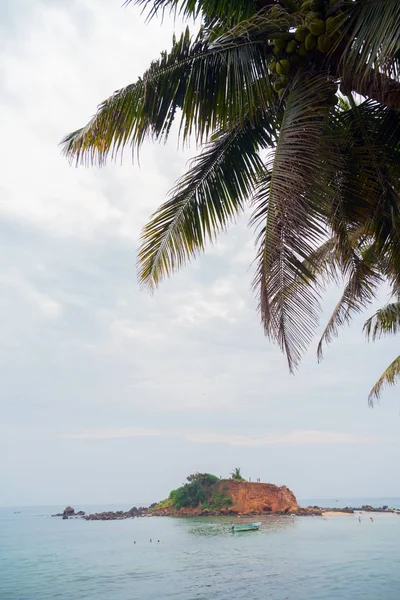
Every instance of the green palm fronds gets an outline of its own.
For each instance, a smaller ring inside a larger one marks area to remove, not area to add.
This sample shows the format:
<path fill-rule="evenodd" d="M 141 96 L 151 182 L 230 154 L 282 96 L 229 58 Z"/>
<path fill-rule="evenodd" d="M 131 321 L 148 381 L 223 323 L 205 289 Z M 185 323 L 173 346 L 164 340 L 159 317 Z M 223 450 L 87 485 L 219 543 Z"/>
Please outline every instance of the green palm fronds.
<path fill-rule="evenodd" d="M 187 174 L 177 182 L 175 188 L 171 191 L 169 200 L 160 207 L 143 230 L 142 237 L 142 245 L 139 255 L 139 276 L 144 285 L 152 289 L 157 286 L 162 278 L 176 270 L 188 259 L 204 249 L 207 240 L 214 241 L 218 232 L 226 229 L 229 225 L 243 209 L 247 198 L 251 193 L 264 169 L 263 163 L 259 155 L 259 150 L 274 146 L 276 134 L 275 123 L 271 115 L 260 113 L 258 121 L 253 125 L 249 119 L 227 132 L 223 130 L 213 135 L 201 154 L 193 160 Z M 237 173 L 236 177 L 232 176 L 233 171 Z"/>
<path fill-rule="evenodd" d="M 308 2 L 263 0 L 125 0 L 142 8 L 149 20 L 165 11 L 202 21 L 200 31 L 193 36 L 187 28 L 135 82 L 115 92 L 101 104 L 87 125 L 63 138 L 64 155 L 77 163 L 102 165 L 128 148 L 134 157 L 146 139 L 166 140 L 176 119 L 179 124 L 179 137 L 184 143 L 194 138 L 202 149 L 143 230 L 138 265 L 140 284 L 152 289 L 216 239 L 248 204 L 254 208 L 251 220 L 257 231 L 256 273 L 253 283 L 265 332 L 286 354 L 290 370 L 295 369 L 317 330 L 321 307 L 320 302 L 327 283 L 333 279 L 344 283 L 343 294 L 325 330 L 317 353 L 338 334 L 339 328 L 372 302 L 383 280 L 400 290 L 400 2 L 396 0 L 349 0 Z M 373 338 L 380 330 L 378 312 L 365 328 Z M 387 332 L 397 333 L 397 322 L 384 321 Z"/>
<path fill-rule="evenodd" d="M 399 379 L 400 381 L 400 356 L 398 356 L 389 366 L 383 373 L 371 390 L 368 397 L 368 402 L 371 407 L 373 407 L 375 402 L 379 401 L 382 388 L 386 385 L 392 386 L 396 384 Z"/>

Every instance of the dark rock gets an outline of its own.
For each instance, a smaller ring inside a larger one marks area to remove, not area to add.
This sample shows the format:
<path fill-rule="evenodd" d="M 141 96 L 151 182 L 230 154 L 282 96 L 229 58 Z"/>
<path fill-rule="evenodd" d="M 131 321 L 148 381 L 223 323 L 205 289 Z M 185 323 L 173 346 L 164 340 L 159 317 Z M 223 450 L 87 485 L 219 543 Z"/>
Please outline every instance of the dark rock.
<path fill-rule="evenodd" d="M 143 507 L 138 508 L 134 507 L 126 512 L 120 510 L 115 512 L 111 511 L 86 515 L 83 517 L 87 520 L 120 520 L 149 515 L 148 509 Z"/>
<path fill-rule="evenodd" d="M 69 518 L 67 514 L 63 514 L 62 519 L 65 520 Z"/>
<path fill-rule="evenodd" d="M 63 514 L 66 515 L 73 515 L 75 514 L 75 510 L 71 506 L 67 506 L 64 510 Z"/>
<path fill-rule="evenodd" d="M 85 515 L 85 511 L 81 511 L 83 510 L 79 511 L 75 514 L 79 516 L 83 516 Z"/>

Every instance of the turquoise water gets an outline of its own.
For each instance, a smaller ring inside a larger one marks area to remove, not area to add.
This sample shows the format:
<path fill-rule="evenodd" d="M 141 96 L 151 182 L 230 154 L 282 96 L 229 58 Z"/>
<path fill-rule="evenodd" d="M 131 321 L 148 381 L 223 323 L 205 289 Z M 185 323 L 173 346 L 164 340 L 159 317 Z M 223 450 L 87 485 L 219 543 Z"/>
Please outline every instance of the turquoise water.
<path fill-rule="evenodd" d="M 46 516 L 63 507 L 0 509 L 0 600 L 156 600 L 266 599 L 281 600 L 398 600 L 400 596 L 400 515 L 374 515 L 374 524 L 364 515 L 360 524 L 354 516 L 319 518 L 263 517 L 261 531 L 235 534 L 228 532 L 229 518 L 197 519 L 145 518 L 124 521 L 90 522 L 81 519 L 63 520 Z M 398 502 L 388 500 L 385 504 L 399 506 Z"/>

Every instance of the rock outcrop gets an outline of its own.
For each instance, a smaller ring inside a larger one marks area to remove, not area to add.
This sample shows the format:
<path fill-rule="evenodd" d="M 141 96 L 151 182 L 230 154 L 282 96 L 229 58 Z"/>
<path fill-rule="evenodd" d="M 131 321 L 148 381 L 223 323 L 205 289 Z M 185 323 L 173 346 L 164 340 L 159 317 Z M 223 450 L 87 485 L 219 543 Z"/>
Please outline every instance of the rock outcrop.
<path fill-rule="evenodd" d="M 216 488 L 224 494 L 232 499 L 232 503 L 229 507 L 216 511 L 206 509 L 202 509 L 200 505 L 197 507 L 185 507 L 178 510 L 172 507 L 155 507 L 152 514 L 159 516 L 235 515 L 286 514 L 288 513 L 305 514 L 298 504 L 296 498 L 291 490 L 285 486 L 280 487 L 273 484 L 265 483 L 241 481 L 229 480 L 224 480 L 219 483 L 215 484 Z"/>
<path fill-rule="evenodd" d="M 90 514 L 83 517 L 87 520 L 120 520 L 132 518 L 136 517 L 149 516 L 149 509 L 144 507 L 134 507 L 127 511 L 110 511 Z"/>
<path fill-rule="evenodd" d="M 238 482 L 233 480 L 229 480 L 224 484 L 227 490 L 228 495 L 232 498 L 233 502 L 231 509 L 233 512 L 246 514 L 253 513 L 292 513 L 297 511 L 299 507 L 296 498 L 291 490 L 285 486 L 280 487 L 273 484 L 265 483 Z"/>
<path fill-rule="evenodd" d="M 81 510 L 77 512 L 70 506 L 67 506 L 62 513 L 53 514 L 52 517 L 62 517 L 63 519 L 67 519 L 73 517 L 84 516 L 85 512 Z"/>

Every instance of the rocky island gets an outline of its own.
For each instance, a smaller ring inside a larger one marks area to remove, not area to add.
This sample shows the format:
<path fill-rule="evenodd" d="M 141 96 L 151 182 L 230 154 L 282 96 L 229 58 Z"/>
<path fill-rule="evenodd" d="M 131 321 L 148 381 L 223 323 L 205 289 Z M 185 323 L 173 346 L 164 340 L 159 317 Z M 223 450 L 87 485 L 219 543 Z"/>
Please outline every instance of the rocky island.
<path fill-rule="evenodd" d="M 187 477 L 187 483 L 176 489 L 171 491 L 168 497 L 160 502 L 154 503 L 148 507 L 134 507 L 127 511 L 108 511 L 90 514 L 86 514 L 82 511 L 76 512 L 70 505 L 62 512 L 52 516 L 58 516 L 64 519 L 81 517 L 87 520 L 119 520 L 140 517 L 165 516 L 182 517 L 207 516 L 236 516 L 277 515 L 320 516 L 326 513 L 340 513 L 353 514 L 357 511 L 368 512 L 391 512 L 400 514 L 398 510 L 385 506 L 378 508 L 366 505 L 360 507 L 328 508 L 318 506 L 300 507 L 293 492 L 287 486 L 279 486 L 269 483 L 247 481 L 240 475 L 240 469 L 235 469 L 230 479 L 224 479 L 208 473 L 195 473 Z"/>
<path fill-rule="evenodd" d="M 152 514 L 159 516 L 186 516 L 231 515 L 280 514 L 297 513 L 301 510 L 293 493 L 285 486 L 280 487 L 270 483 L 250 482 L 242 478 L 239 471 L 238 476 L 227 479 L 221 479 L 209 473 L 195 473 L 187 478 L 188 483 L 175 490 L 171 491 L 167 499 L 160 502 L 152 508 Z"/>
<path fill-rule="evenodd" d="M 72 507 L 67 507 L 63 512 L 52 516 L 59 516 L 65 519 L 80 516 L 87 520 L 119 520 L 137 517 L 164 516 L 184 517 L 203 516 L 243 515 L 294 514 L 299 515 L 322 514 L 319 509 L 311 508 L 305 509 L 300 507 L 292 491 L 285 486 L 277 486 L 271 483 L 251 482 L 244 479 L 240 473 L 240 469 L 236 469 L 229 479 L 223 479 L 209 473 L 195 473 L 187 477 L 187 482 L 179 488 L 171 491 L 168 498 L 149 507 L 134 507 L 127 511 L 108 511 L 90 514 L 86 515 L 83 511 L 75 512 Z"/>

